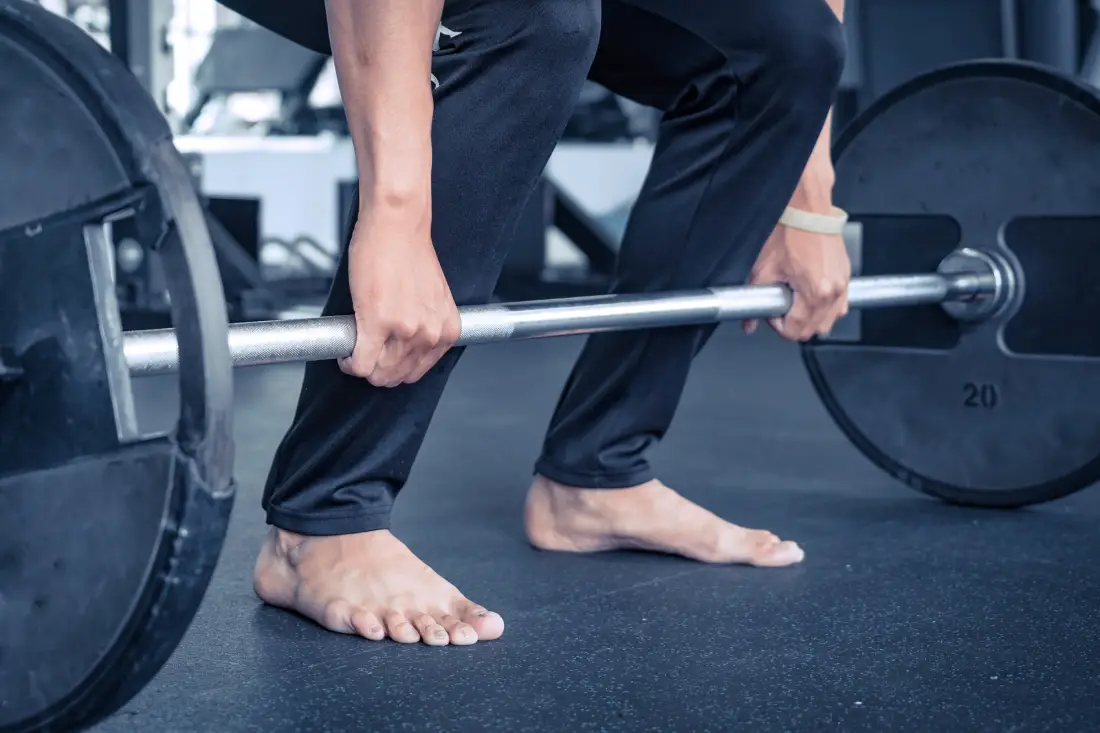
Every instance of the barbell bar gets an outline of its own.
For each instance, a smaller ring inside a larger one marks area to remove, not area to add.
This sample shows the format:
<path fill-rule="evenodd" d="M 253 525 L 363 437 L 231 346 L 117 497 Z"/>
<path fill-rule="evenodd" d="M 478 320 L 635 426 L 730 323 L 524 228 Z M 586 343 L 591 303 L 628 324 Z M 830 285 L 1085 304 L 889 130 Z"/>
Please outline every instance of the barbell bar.
<path fill-rule="evenodd" d="M 675 292 L 613 295 L 460 307 L 460 346 L 600 332 L 717 323 L 731 320 L 780 317 L 790 310 L 793 294 L 786 286 L 725 286 Z M 939 303 L 963 306 L 947 310 L 959 319 L 978 320 L 999 310 L 1010 296 L 1015 277 L 1010 267 L 996 255 L 972 249 L 959 249 L 945 259 L 936 273 L 852 278 L 847 296 L 852 309 L 896 307 Z M 250 322 L 229 326 L 230 355 L 234 367 L 255 366 L 345 358 L 353 352 L 357 330 L 352 316 L 330 316 L 295 320 Z M 124 355 L 131 374 L 141 376 L 174 373 L 179 365 L 175 333 L 171 328 L 130 332 L 124 336 Z"/>

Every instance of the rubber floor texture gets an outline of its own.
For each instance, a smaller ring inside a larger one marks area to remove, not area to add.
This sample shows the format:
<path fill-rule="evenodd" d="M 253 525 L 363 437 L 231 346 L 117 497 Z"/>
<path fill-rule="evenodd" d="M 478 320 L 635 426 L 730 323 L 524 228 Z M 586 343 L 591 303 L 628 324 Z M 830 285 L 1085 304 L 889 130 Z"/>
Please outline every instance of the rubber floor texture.
<path fill-rule="evenodd" d="M 423 558 L 472 598 L 503 614 L 508 627 L 502 640 L 461 649 L 372 643 L 330 633 L 257 602 L 249 583 L 254 556 L 265 529 L 259 498 L 268 463 L 294 406 L 302 370 L 294 366 L 239 371 L 236 400 L 237 470 L 241 491 L 219 569 L 199 615 L 172 660 L 139 698 L 96 730 L 113 732 L 547 731 L 808 731 L 1100 731 L 1100 488 L 1042 507 L 1013 512 L 960 509 L 923 497 L 880 473 L 848 445 L 815 399 L 794 348 L 768 335 L 747 339 L 731 326 L 720 331 L 700 358 L 671 433 L 653 459 L 666 482 L 725 517 L 800 541 L 808 555 L 802 566 L 778 570 L 704 566 L 670 557 L 633 553 L 574 556 L 539 553 L 525 544 L 520 512 L 542 432 L 580 342 L 577 338 L 471 348 L 455 374 L 394 518 L 395 531 Z M 169 424 L 175 406 L 170 379 L 140 380 L 136 395 L 149 429 Z"/>

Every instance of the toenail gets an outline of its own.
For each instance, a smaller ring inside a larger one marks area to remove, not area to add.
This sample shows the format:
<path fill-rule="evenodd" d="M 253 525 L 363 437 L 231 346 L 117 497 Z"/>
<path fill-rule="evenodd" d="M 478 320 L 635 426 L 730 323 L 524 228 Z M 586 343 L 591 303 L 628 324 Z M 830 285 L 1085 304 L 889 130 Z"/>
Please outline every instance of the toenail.
<path fill-rule="evenodd" d="M 480 617 L 484 617 L 488 616 L 489 612 L 484 610 L 482 611 L 478 611 L 475 615 L 475 616 Z"/>
<path fill-rule="evenodd" d="M 368 629 L 368 633 L 373 634 L 377 634 L 382 633 L 382 626 L 372 626 Z"/>
<path fill-rule="evenodd" d="M 434 632 L 434 636 L 441 639 L 447 637 L 447 633 L 443 628 L 439 628 Z"/>

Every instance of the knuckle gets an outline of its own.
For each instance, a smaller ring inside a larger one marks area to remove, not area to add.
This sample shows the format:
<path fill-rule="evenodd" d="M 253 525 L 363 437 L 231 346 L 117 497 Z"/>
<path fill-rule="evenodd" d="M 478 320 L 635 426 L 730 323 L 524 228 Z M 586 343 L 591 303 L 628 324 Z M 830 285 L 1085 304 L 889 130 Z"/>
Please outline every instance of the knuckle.
<path fill-rule="evenodd" d="M 447 346 L 454 344 L 459 338 L 461 334 L 461 325 L 459 319 L 456 317 L 447 322 L 444 326 L 440 341 Z"/>
<path fill-rule="evenodd" d="M 432 349 L 438 345 L 443 336 L 444 326 L 442 322 L 436 321 L 425 327 L 422 331 L 421 336 L 424 343 L 427 348 Z"/>
<path fill-rule="evenodd" d="M 402 378 L 402 383 L 407 384 L 413 384 L 421 380 L 426 372 L 426 368 L 424 362 L 417 363 L 413 368 L 406 371 Z"/>
<path fill-rule="evenodd" d="M 845 290 L 844 286 L 838 281 L 830 279 L 821 279 L 812 283 L 810 289 L 810 296 L 815 302 L 826 303 L 834 301 L 844 294 Z"/>
<path fill-rule="evenodd" d="M 393 372 L 393 367 L 378 363 L 368 372 L 364 374 L 364 378 L 373 385 L 379 387 L 384 387 L 391 381 Z"/>
<path fill-rule="evenodd" d="M 417 323 L 410 319 L 401 319 L 396 321 L 392 324 L 390 329 L 392 334 L 402 341 L 408 341 L 415 337 L 419 330 Z"/>
<path fill-rule="evenodd" d="M 784 319 L 785 323 L 792 328 L 799 328 L 810 320 L 812 310 L 806 301 L 798 300 L 791 308 Z"/>
<path fill-rule="evenodd" d="M 421 379 L 433 370 L 439 362 L 439 354 L 433 352 L 429 357 L 425 358 L 417 370 L 417 380 Z"/>
<path fill-rule="evenodd" d="M 340 367 L 343 372 L 352 376 L 361 378 L 368 377 L 374 365 L 361 358 L 353 357 L 340 362 Z"/>

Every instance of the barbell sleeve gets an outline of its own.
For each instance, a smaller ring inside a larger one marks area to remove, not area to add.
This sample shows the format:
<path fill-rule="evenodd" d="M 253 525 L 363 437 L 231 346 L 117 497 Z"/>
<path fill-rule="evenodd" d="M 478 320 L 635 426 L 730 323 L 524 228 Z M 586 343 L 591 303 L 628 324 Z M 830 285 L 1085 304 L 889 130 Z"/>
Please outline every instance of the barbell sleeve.
<path fill-rule="evenodd" d="M 460 307 L 461 330 L 458 346 L 599 332 L 714 323 L 723 321 L 782 316 L 791 308 L 791 291 L 784 286 L 730 286 L 678 292 L 599 296 Z M 235 324 L 229 327 L 229 348 L 233 366 L 238 367 L 337 359 L 351 355 L 355 341 L 355 324 L 351 315 Z M 994 273 L 968 272 L 953 274 L 930 274 L 852 278 L 847 295 L 851 309 L 876 308 L 939 303 L 994 295 L 999 283 Z M 172 373 L 179 369 L 176 337 L 171 328 L 126 333 L 124 340 L 125 359 L 133 376 Z"/>

